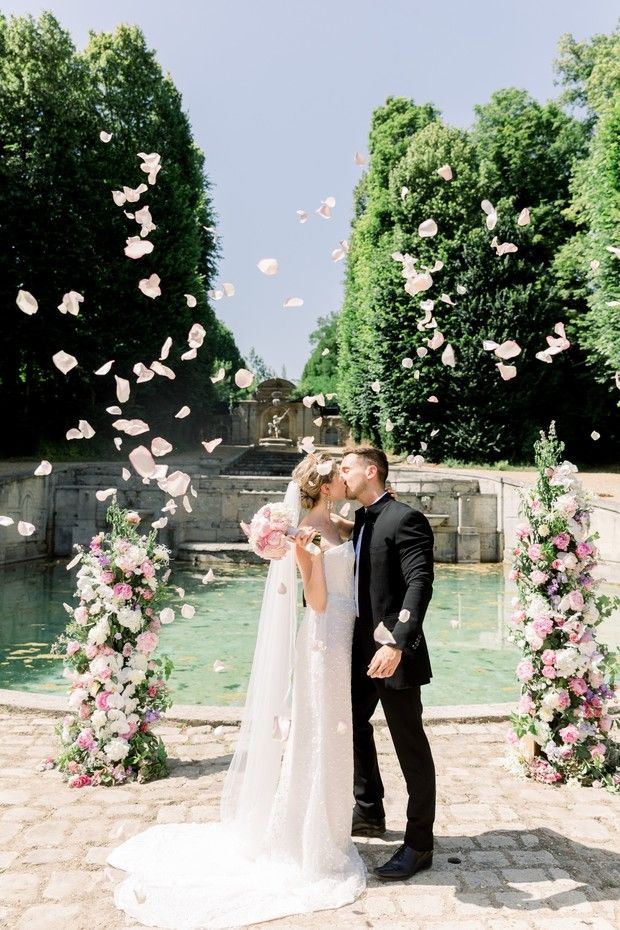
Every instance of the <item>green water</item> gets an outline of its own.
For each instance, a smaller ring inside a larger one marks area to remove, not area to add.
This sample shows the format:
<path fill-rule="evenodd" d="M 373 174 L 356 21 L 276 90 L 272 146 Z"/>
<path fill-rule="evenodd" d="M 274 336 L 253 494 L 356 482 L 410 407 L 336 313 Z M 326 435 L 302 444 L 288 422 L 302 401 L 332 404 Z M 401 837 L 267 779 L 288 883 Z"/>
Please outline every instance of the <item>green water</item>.
<path fill-rule="evenodd" d="M 437 566 L 433 599 L 424 624 L 434 673 L 433 682 L 422 690 L 425 705 L 497 703 L 514 700 L 518 693 L 514 670 L 519 655 L 507 638 L 505 620 L 509 613 L 513 587 L 505 579 L 505 568 L 500 565 L 475 566 Z M 206 587 L 200 582 L 204 572 L 175 568 L 171 581 L 187 591 L 184 600 L 197 608 L 192 620 L 182 619 L 178 610 L 174 624 L 162 628 L 160 651 L 171 655 L 175 667 L 171 681 L 175 702 L 187 704 L 243 705 L 250 669 L 266 571 L 266 566 L 247 566 L 216 570 L 216 579 Z M 65 571 L 65 561 L 28 563 L 0 568 L 0 688 L 64 694 L 67 682 L 62 678 L 62 661 L 50 654 L 50 645 L 65 626 L 67 616 L 61 604 L 73 602 L 74 573 Z M 618 644 L 618 622 L 610 620 L 601 631 L 602 641 Z M 226 670 L 215 673 L 213 663 L 220 659 Z M 181 600 L 171 606 L 180 608 Z"/>

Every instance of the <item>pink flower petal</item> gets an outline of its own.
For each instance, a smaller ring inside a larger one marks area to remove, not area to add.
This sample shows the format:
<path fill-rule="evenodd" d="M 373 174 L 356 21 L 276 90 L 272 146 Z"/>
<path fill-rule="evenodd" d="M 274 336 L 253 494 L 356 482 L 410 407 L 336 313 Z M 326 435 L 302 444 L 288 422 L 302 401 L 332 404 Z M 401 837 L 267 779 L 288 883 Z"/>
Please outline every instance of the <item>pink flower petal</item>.
<path fill-rule="evenodd" d="M 45 476 L 50 474 L 52 470 L 52 466 L 50 462 L 46 460 L 42 460 L 35 470 L 34 473 L 35 476 Z"/>
<path fill-rule="evenodd" d="M 433 282 L 432 277 L 429 272 L 418 274 L 408 279 L 404 288 L 407 293 L 413 296 L 420 292 L 426 291 L 432 286 Z"/>
<path fill-rule="evenodd" d="M 85 300 L 82 295 L 76 291 L 71 291 L 63 295 L 62 303 L 58 305 L 57 309 L 62 313 L 77 316 L 79 312 L 79 304 Z"/>
<path fill-rule="evenodd" d="M 176 374 L 168 367 L 155 360 L 149 366 L 152 371 L 161 376 L 173 380 L 176 378 Z"/>
<path fill-rule="evenodd" d="M 372 382 L 370 386 L 372 391 L 377 394 L 380 392 L 381 388 L 380 381 L 376 380 Z"/>
<path fill-rule="evenodd" d="M 235 383 L 239 388 L 245 388 L 249 387 L 252 383 L 254 379 L 253 373 L 246 369 L 242 368 L 236 372 L 234 377 Z"/>
<path fill-rule="evenodd" d="M 10 517 L 5 515 L 1 515 L 0 518 L 0 526 L 2 526 L 6 527 L 14 524 L 14 520 Z"/>
<path fill-rule="evenodd" d="M 258 269 L 264 274 L 271 277 L 277 273 L 279 266 L 277 259 L 273 258 L 262 258 L 257 264 Z"/>
<path fill-rule="evenodd" d="M 592 431 L 590 435 L 591 435 L 592 440 L 596 441 L 601 438 L 600 437 L 601 434 L 596 431 Z"/>
<path fill-rule="evenodd" d="M 160 361 L 167 359 L 172 345 L 172 337 L 167 337 L 161 349 L 160 354 Z"/>
<path fill-rule="evenodd" d="M 77 358 L 61 350 L 52 357 L 53 364 L 64 374 L 66 374 L 71 370 L 78 365 Z"/>
<path fill-rule="evenodd" d="M 137 383 L 141 383 L 146 382 L 151 380 L 155 375 L 154 371 L 149 369 L 141 362 L 134 364 L 132 371 L 137 377 Z"/>
<path fill-rule="evenodd" d="M 20 310 L 21 310 L 28 315 L 32 315 L 36 313 L 38 309 L 38 302 L 30 292 L 22 290 L 18 290 L 18 294 L 16 299 L 16 303 Z"/>
<path fill-rule="evenodd" d="M 95 431 L 87 420 L 81 419 L 78 423 L 78 427 L 84 439 L 91 439 L 95 435 Z"/>
<path fill-rule="evenodd" d="M 127 257 L 133 259 L 138 259 L 152 252 L 154 248 L 153 243 L 148 240 L 137 237 L 131 237 L 127 239 L 127 244 L 124 251 Z"/>
<path fill-rule="evenodd" d="M 402 367 L 403 367 L 407 369 L 411 369 L 412 368 L 414 363 L 412 359 L 408 357 L 406 357 L 402 359 Z"/>
<path fill-rule="evenodd" d="M 112 137 L 113 134 L 102 130 L 99 134 L 99 136 L 100 140 L 104 143 L 108 143 L 111 141 Z"/>
<path fill-rule="evenodd" d="M 418 229 L 418 233 L 420 237 L 431 237 L 436 235 L 438 231 L 437 225 L 434 219 L 431 218 L 426 220 L 419 225 Z"/>
<path fill-rule="evenodd" d="M 113 190 L 112 195 L 114 202 L 118 207 L 123 206 L 126 202 L 127 198 L 125 194 L 121 191 Z"/>
<path fill-rule="evenodd" d="M 107 362 L 94 372 L 95 375 L 101 376 L 105 375 L 109 373 L 113 364 L 114 364 L 114 359 Z"/>
<path fill-rule="evenodd" d="M 301 225 L 308 221 L 309 216 L 307 212 L 303 210 L 298 210 L 297 209 L 296 214 Z"/>
<path fill-rule="evenodd" d="M 518 356 L 522 351 L 519 345 L 513 340 L 507 340 L 500 345 L 495 351 L 496 356 L 504 361 Z"/>
<path fill-rule="evenodd" d="M 186 351 L 181 355 L 181 360 L 185 361 L 186 360 L 191 360 L 197 358 L 197 349 L 193 348 Z"/>
<path fill-rule="evenodd" d="M 25 521 L 19 521 L 17 525 L 17 530 L 20 535 L 26 537 L 31 536 L 35 532 L 36 528 L 33 524 Z"/>
<path fill-rule="evenodd" d="M 358 166 L 362 166 L 366 164 L 366 158 L 363 153 L 356 152 L 354 156 L 354 164 Z"/>
<path fill-rule="evenodd" d="M 129 400 L 130 392 L 130 384 L 128 380 L 115 375 L 114 375 L 116 386 L 116 393 L 119 403 L 125 403 Z"/>
<path fill-rule="evenodd" d="M 78 429 L 72 428 L 67 431 L 66 436 L 66 440 L 82 439 L 84 438 L 82 432 Z"/>
<path fill-rule="evenodd" d="M 210 380 L 215 384 L 222 380 L 225 376 L 225 369 L 222 367 L 220 367 L 215 375 L 210 377 Z"/>
<path fill-rule="evenodd" d="M 179 418 L 179 419 L 187 417 L 190 413 L 190 407 L 188 406 L 184 406 L 175 414 L 175 418 Z"/>
<path fill-rule="evenodd" d="M 222 285 L 222 289 L 225 297 L 229 298 L 234 296 L 236 291 L 234 284 L 225 281 Z"/>
<path fill-rule="evenodd" d="M 97 500 L 102 502 L 112 496 L 116 494 L 117 489 L 113 487 L 102 490 L 97 490 L 95 495 Z"/>
<path fill-rule="evenodd" d="M 523 208 L 518 217 L 517 222 L 518 226 L 527 226 L 530 222 L 530 213 L 528 208 Z"/>
<path fill-rule="evenodd" d="M 430 403 L 437 403 L 439 402 L 437 397 L 434 395 L 432 395 L 428 397 L 427 401 Z"/>
<path fill-rule="evenodd" d="M 191 348 L 200 348 L 202 345 L 207 332 L 201 323 L 194 323 L 191 328 L 188 335 L 188 343 Z"/>
<path fill-rule="evenodd" d="M 455 359 L 455 355 L 453 347 L 449 344 L 447 344 L 441 356 L 441 360 L 444 365 L 450 367 L 455 367 L 456 363 Z"/>
<path fill-rule="evenodd" d="M 160 457 L 167 454 L 172 451 L 173 447 L 171 443 L 161 437 L 154 437 L 151 443 L 151 452 L 153 456 Z"/>
<path fill-rule="evenodd" d="M 193 308 L 197 305 L 197 301 L 196 297 L 190 294 L 184 294 L 186 301 L 188 307 Z"/>
<path fill-rule="evenodd" d="M 511 365 L 505 365 L 501 362 L 496 363 L 496 368 L 497 367 L 503 380 L 510 380 L 516 377 L 517 373 L 516 367 Z"/>
<path fill-rule="evenodd" d="M 120 451 L 122 445 L 122 441 L 123 441 L 121 437 L 114 437 L 113 442 L 118 452 L 119 451 Z M 126 478 L 124 473 L 128 470 L 127 469 L 123 469 L 123 474 L 124 480 L 128 480 L 129 474 L 128 474 Z"/>
<path fill-rule="evenodd" d="M 143 477 L 150 477 L 155 470 L 156 464 L 150 451 L 144 446 L 138 446 L 129 453 L 129 460 L 136 472 Z"/>
<path fill-rule="evenodd" d="M 450 181 L 453 177 L 453 173 L 450 164 L 446 164 L 438 168 L 436 172 L 440 177 L 446 181 Z"/>
<path fill-rule="evenodd" d="M 290 297 L 284 300 L 283 307 L 284 309 L 295 308 L 303 306 L 304 302 L 302 298 L 296 297 Z"/>
<path fill-rule="evenodd" d="M 160 277 L 154 273 L 147 279 L 141 279 L 138 286 L 141 292 L 153 299 L 161 295 L 160 281 Z"/>

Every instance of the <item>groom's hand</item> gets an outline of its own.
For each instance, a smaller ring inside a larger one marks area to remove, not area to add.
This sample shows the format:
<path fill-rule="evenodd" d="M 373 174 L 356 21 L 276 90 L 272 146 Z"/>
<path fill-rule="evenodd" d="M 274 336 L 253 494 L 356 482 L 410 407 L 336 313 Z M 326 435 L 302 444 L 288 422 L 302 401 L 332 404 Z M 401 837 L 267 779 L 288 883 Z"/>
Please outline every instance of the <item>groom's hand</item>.
<path fill-rule="evenodd" d="M 374 678 L 388 678 L 392 676 L 401 661 L 402 654 L 401 650 L 390 646 L 382 646 L 375 654 L 368 668 L 368 676 Z"/>

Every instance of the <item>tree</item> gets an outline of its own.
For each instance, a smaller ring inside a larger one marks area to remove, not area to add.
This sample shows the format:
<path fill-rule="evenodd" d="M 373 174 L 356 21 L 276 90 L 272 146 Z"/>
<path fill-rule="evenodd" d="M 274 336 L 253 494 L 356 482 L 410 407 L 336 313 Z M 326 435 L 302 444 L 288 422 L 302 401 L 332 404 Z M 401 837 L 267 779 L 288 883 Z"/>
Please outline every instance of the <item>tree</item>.
<path fill-rule="evenodd" d="M 309 340 L 313 350 L 303 370 L 301 380 L 295 391 L 295 396 L 337 393 L 338 363 L 338 314 L 334 312 L 326 317 L 320 317 L 317 322 L 317 327 L 310 335 Z"/>

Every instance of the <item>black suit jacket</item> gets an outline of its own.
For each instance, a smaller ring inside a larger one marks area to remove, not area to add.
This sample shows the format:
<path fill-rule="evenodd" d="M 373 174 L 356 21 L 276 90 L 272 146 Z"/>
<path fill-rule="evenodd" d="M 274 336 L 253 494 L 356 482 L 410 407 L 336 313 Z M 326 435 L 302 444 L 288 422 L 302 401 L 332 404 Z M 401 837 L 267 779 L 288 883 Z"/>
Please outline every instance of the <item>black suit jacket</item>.
<path fill-rule="evenodd" d="M 361 508 L 356 513 L 353 540 L 355 546 L 363 524 L 364 529 L 356 572 L 357 576 L 359 614 L 355 627 L 354 650 L 368 661 L 381 644 L 373 638 L 380 623 L 391 633 L 396 646 L 402 650 L 402 659 L 394 675 L 382 680 L 386 687 L 397 689 L 428 683 L 433 675 L 423 630 L 423 620 L 432 595 L 433 571 L 433 532 L 424 514 L 386 495 L 367 509 Z M 398 620 L 401 611 L 409 612 L 406 620 Z"/>

